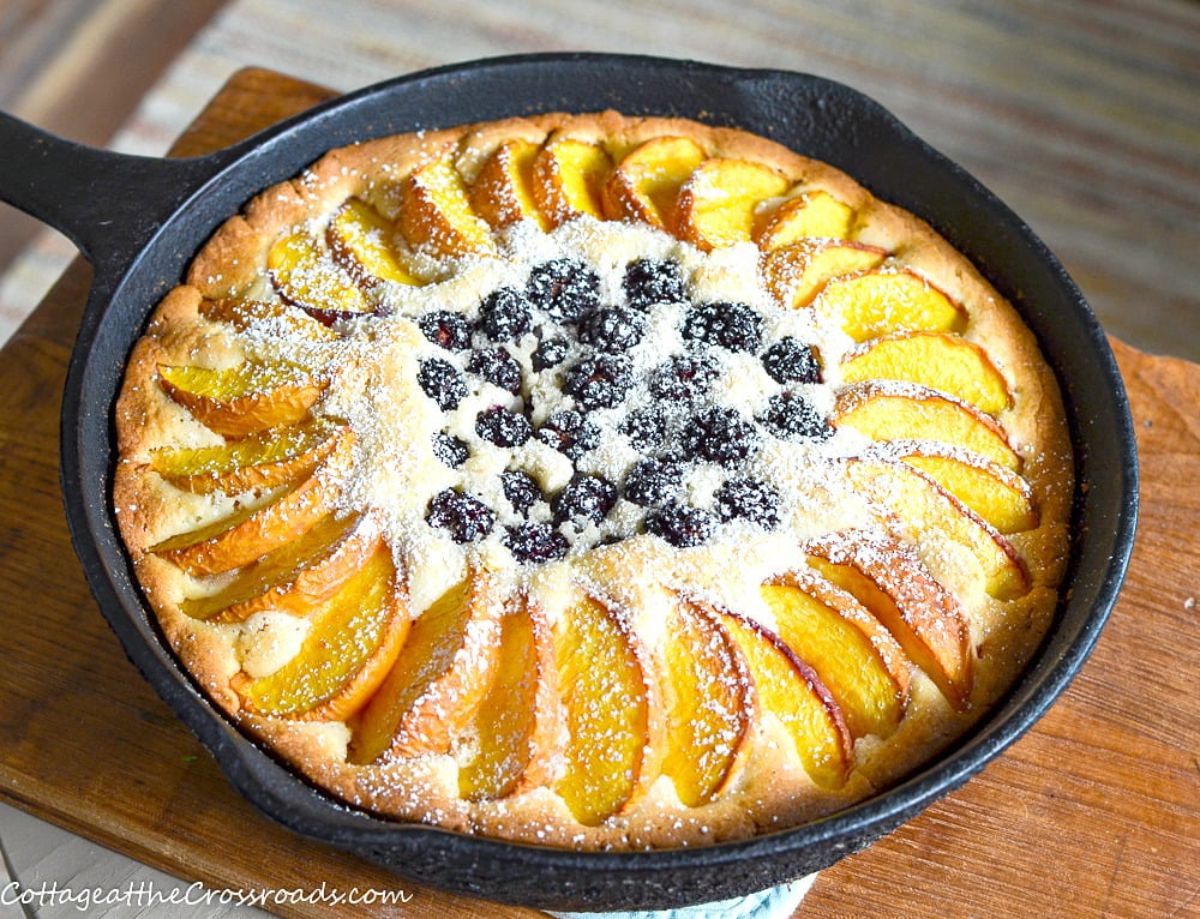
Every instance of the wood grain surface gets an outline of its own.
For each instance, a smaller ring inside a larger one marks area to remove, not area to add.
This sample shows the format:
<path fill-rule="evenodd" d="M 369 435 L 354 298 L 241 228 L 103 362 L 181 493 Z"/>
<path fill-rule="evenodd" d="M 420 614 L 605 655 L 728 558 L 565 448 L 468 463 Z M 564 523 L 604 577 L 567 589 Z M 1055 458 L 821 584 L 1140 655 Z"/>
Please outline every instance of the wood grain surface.
<path fill-rule="evenodd" d="M 876 845 L 822 873 L 801 909 L 803 916 L 1200 915 L 1200 692 L 1200 490 L 1200 367 L 1180 360 L 1156 358 L 1116 345 L 1133 404 L 1143 467 L 1142 522 L 1128 584 L 1094 655 L 1067 693 L 1027 736 L 971 783 Z M 59 395 L 88 280 L 87 267 L 77 261 L 0 354 L 0 589 L 6 599 L 0 620 L 0 796 L 16 805 L 179 876 L 219 887 L 402 887 L 414 897 L 381 915 L 519 916 L 535 914 L 417 888 L 351 857 L 306 842 L 262 818 L 226 785 L 215 764 L 129 665 L 93 603 L 69 546 L 57 481 Z M 264 71 L 239 72 L 183 136 L 172 153 L 186 156 L 225 145 L 325 97 L 325 90 Z M 330 906 L 272 907 L 284 915 L 335 915 Z"/>

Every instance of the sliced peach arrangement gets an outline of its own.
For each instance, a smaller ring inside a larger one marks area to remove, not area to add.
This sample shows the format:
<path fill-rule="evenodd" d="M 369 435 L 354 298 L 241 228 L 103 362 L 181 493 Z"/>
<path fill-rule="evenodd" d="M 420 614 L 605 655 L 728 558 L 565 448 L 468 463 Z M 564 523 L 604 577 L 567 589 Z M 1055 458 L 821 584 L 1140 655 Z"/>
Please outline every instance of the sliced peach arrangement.
<path fill-rule="evenodd" d="M 327 386 L 328 381 L 297 366 L 289 364 L 245 362 L 230 369 L 213 369 L 189 366 L 161 365 L 157 369 L 161 386 L 171 398 L 185 408 L 201 423 L 218 434 L 236 438 L 263 432 L 269 429 L 298 423 L 306 417 Z"/>
<path fill-rule="evenodd" d="M 886 627 L 912 662 L 930 677 L 950 703 L 959 709 L 965 708 L 973 682 L 969 632 L 965 615 L 958 601 L 936 579 L 910 549 L 893 538 L 879 533 L 855 531 L 805 543 L 810 565 L 826 579 L 854 597 Z"/>
<path fill-rule="evenodd" d="M 326 240 L 336 262 L 346 269 L 359 284 L 369 288 L 379 280 L 417 286 L 421 283 L 405 266 L 399 256 L 396 241 L 396 227 L 368 203 L 352 197 L 341 206 L 330 221 L 326 230 Z"/>
<path fill-rule="evenodd" d="M 955 334 L 943 332 L 904 330 L 868 341 L 843 355 L 840 368 L 843 382 L 852 383 L 878 379 L 897 380 L 925 386 L 948 394 L 990 415 L 995 415 L 1012 405 L 1012 399 L 1005 379 L 992 363 L 983 349 Z"/>
<path fill-rule="evenodd" d="M 485 162 L 469 190 L 470 205 L 495 229 L 499 230 L 524 220 L 535 221 L 543 231 L 551 228 L 550 220 L 539 211 L 533 192 L 534 180 L 534 164 L 540 148 L 536 143 L 523 140 L 510 140 L 501 143 Z"/>
<path fill-rule="evenodd" d="M 389 548 L 381 545 L 335 593 L 309 616 L 310 628 L 298 652 L 273 674 L 252 680 L 241 672 L 232 683 L 248 710 L 260 714 L 307 720 L 342 720 L 357 711 L 380 685 L 399 653 L 411 626 L 408 613 Z"/>
<path fill-rule="evenodd" d="M 578 821 L 593 826 L 630 805 L 650 777 L 647 755 L 655 725 L 651 709 L 653 685 L 645 653 L 621 611 L 588 595 L 576 602 L 559 621 L 554 631 L 554 649 L 568 738 L 562 752 L 566 768 L 554 787 Z"/>
<path fill-rule="evenodd" d="M 915 439 L 935 441 L 967 450 L 1003 467 L 1015 471 L 1021 468 L 1021 459 L 1009 442 L 1006 431 L 996 420 L 975 408 L 948 395 L 927 387 L 883 381 L 869 381 L 847 387 L 838 394 L 832 420 L 833 426 L 851 428 L 876 441 L 910 440 Z"/>
<path fill-rule="evenodd" d="M 149 465 L 163 478 L 182 490 L 204 495 L 216 491 L 234 494 L 257 488 L 269 488 L 294 482 L 312 472 L 321 461 L 333 451 L 341 439 L 350 436 L 347 426 L 323 422 L 302 422 L 294 426 L 270 430 L 212 447 L 154 450 Z"/>

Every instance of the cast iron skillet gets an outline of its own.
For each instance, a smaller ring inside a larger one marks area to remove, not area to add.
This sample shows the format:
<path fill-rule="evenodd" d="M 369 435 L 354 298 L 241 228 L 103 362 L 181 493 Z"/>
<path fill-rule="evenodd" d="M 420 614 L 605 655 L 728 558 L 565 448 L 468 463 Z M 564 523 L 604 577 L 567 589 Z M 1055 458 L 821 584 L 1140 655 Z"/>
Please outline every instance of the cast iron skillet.
<path fill-rule="evenodd" d="M 61 422 L 61 479 L 72 540 L 101 609 L 135 665 L 213 754 L 234 786 L 268 816 L 304 835 L 351 851 L 422 883 L 505 901 L 558 909 L 654 908 L 710 901 L 747 893 L 827 866 L 892 830 L 965 781 L 1028 729 L 1066 687 L 1096 642 L 1124 578 L 1137 516 L 1137 459 L 1127 400 L 1114 360 L 1097 320 L 1058 261 L 1022 221 L 972 177 L 920 140 L 877 103 L 837 83 L 791 72 L 736 70 L 689 62 L 612 55 L 570 54 L 509 57 L 451 66 L 392 80 L 329 102 L 210 157 L 174 161 L 111 154 L 66 142 L 0 114 L 0 197 L 68 234 L 96 271 L 69 368 Z M 974 731 L 907 781 L 833 817 L 754 839 L 702 848 L 634 853 L 578 853 L 532 847 L 386 821 L 346 807 L 308 785 L 244 736 L 206 700 L 168 650 L 140 593 L 116 530 L 108 493 L 115 452 L 111 413 L 127 356 L 158 299 L 180 280 L 186 264 L 219 224 L 264 187 L 293 176 L 331 147 L 393 133 L 544 111 L 593 111 L 607 106 L 632 114 L 672 115 L 748 129 L 840 167 L 880 196 L 924 217 L 972 260 L 1015 305 L 1036 334 L 1064 390 L 1081 487 L 1076 498 L 1073 557 L 1055 625 L 1022 679 Z"/>

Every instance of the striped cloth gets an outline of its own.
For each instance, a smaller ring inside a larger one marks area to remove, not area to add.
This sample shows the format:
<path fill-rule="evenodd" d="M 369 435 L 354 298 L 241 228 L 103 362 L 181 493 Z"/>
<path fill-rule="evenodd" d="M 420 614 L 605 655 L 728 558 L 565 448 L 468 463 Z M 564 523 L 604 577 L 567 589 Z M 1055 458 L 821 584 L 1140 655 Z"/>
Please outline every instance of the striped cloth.
<path fill-rule="evenodd" d="M 1050 4 L 996 4 L 957 0 L 851 0 L 836 4 L 807 0 L 410 0 L 400 5 L 389 0 L 232 0 L 167 72 L 113 145 L 120 150 L 159 155 L 231 73 L 242 65 L 261 65 L 344 90 L 433 65 L 495 54 L 571 49 L 641 53 L 814 72 L 848 83 L 882 101 L 919 133 L 980 177 L 1034 226 L 1066 263 L 1112 331 L 1144 347 L 1200 358 L 1200 261 L 1193 255 L 1200 247 L 1200 61 L 1200 5 L 1179 0 L 1063 0 Z M 71 255 L 69 245 L 46 235 L 0 280 L 0 342 L 28 314 Z"/>

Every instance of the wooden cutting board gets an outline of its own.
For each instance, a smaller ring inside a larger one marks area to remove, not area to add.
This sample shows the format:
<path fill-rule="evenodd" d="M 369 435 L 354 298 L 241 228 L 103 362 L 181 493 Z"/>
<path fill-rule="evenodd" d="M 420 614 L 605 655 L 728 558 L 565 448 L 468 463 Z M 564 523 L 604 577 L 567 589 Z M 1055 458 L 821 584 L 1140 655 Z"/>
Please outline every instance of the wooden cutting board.
<path fill-rule="evenodd" d="M 803 916 L 1200 915 L 1200 487 L 1200 365 L 1149 356 L 1114 342 L 1133 405 L 1143 469 L 1142 524 L 1126 589 L 1094 655 L 1071 688 L 1034 730 L 972 782 L 887 838 L 821 874 L 801 910 Z M 215 764 L 131 667 L 94 605 L 69 544 L 57 479 L 59 403 L 68 357 L 87 290 L 89 268 L 77 261 L 0 353 L 0 617 L 0 798 L 183 878 L 221 887 L 397 887 L 396 877 L 344 854 L 308 842 L 268 822 L 227 786 Z M 174 146 L 173 155 L 194 155 L 225 146 L 329 96 L 328 91 L 265 70 L 246 70 L 236 74 Z M 455 897 L 400 882 L 413 898 L 392 915 L 519 916 L 537 913 Z M 332 906 L 277 907 L 284 916 L 334 915 Z"/>

